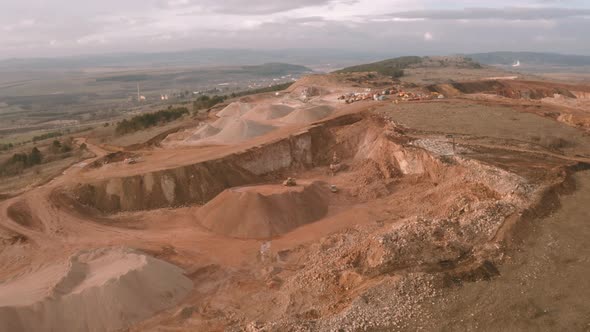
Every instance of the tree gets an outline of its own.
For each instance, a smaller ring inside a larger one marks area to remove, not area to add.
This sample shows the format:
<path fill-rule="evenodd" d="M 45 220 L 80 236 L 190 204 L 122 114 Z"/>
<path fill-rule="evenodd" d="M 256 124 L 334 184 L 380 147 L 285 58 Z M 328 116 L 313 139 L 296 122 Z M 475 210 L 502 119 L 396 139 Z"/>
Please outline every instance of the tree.
<path fill-rule="evenodd" d="M 69 137 L 65 139 L 61 145 L 61 147 L 60 151 L 63 153 L 69 152 L 72 151 L 73 141 L 74 140 L 70 137 Z"/>
<path fill-rule="evenodd" d="M 22 173 L 25 168 L 28 167 L 28 158 L 27 154 L 23 153 L 15 153 L 9 161 L 4 164 L 2 172 L 5 175 L 11 175 L 18 174 Z"/>
<path fill-rule="evenodd" d="M 59 153 L 61 149 L 62 145 L 60 141 L 58 140 L 54 140 L 51 145 L 50 147 L 50 151 L 55 154 L 55 153 Z"/>
<path fill-rule="evenodd" d="M 72 146 L 70 145 L 65 144 L 63 145 L 62 146 L 62 147 L 60 151 L 63 153 L 66 153 L 72 151 Z"/>
<path fill-rule="evenodd" d="M 41 164 L 42 160 L 42 155 L 38 148 L 36 147 L 34 147 L 28 157 L 28 164 L 31 166 Z"/>
<path fill-rule="evenodd" d="M 13 163 L 20 163 L 27 164 L 28 162 L 28 157 L 26 154 L 22 153 L 16 153 L 12 156 L 11 161 Z"/>

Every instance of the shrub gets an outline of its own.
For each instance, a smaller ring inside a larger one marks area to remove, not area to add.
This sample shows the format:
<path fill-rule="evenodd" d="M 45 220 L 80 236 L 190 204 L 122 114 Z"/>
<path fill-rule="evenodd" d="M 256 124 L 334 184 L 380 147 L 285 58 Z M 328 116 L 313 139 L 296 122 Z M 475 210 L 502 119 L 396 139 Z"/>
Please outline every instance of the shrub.
<path fill-rule="evenodd" d="M 563 138 L 554 136 L 546 136 L 542 138 L 541 139 L 540 144 L 547 147 L 551 149 L 557 150 L 571 146 L 572 144 L 571 142 Z"/>
<path fill-rule="evenodd" d="M 56 154 L 60 152 L 62 147 L 62 145 L 60 141 L 58 140 L 54 140 L 50 146 L 49 149 L 52 153 Z"/>
<path fill-rule="evenodd" d="M 42 160 L 42 155 L 38 148 L 36 147 L 34 147 L 29 155 L 28 159 L 29 165 L 30 166 L 41 164 Z"/>
<path fill-rule="evenodd" d="M 16 153 L 7 161 L 0 165 L 0 176 L 8 176 L 20 174 L 25 169 L 42 163 L 43 157 L 41 153 L 37 147 L 33 147 L 30 154 L 22 153 Z"/>
<path fill-rule="evenodd" d="M 0 151 L 6 151 L 10 150 L 15 146 L 11 143 L 7 143 L 9 144 L 0 144 Z"/>

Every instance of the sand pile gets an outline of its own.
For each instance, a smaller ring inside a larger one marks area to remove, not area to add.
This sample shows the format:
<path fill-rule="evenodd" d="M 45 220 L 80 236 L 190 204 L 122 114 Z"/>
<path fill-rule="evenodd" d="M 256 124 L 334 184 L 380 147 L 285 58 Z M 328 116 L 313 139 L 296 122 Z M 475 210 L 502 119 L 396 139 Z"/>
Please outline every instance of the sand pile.
<path fill-rule="evenodd" d="M 45 231 L 45 226 L 43 222 L 31 209 L 25 200 L 19 201 L 9 206 L 6 211 L 9 218 L 20 225 L 24 227 L 38 231 Z"/>
<path fill-rule="evenodd" d="M 71 257 L 69 261 L 49 266 L 0 284 L 0 331 L 109 331 L 123 328 L 134 322 L 150 317 L 154 313 L 172 306 L 184 298 L 192 287 L 192 282 L 184 276 L 183 270 L 173 265 L 127 248 L 109 248 L 81 252 Z"/>
<path fill-rule="evenodd" d="M 224 144 L 235 143 L 247 139 L 263 135 L 275 129 L 275 127 L 258 123 L 254 121 L 246 120 L 238 118 L 222 118 L 213 123 L 212 126 L 222 129 L 215 135 L 210 137 L 207 141 Z M 216 123 L 221 120 L 224 123 Z"/>
<path fill-rule="evenodd" d="M 289 124 L 305 124 L 314 122 L 322 119 L 332 114 L 334 109 L 332 107 L 325 105 L 321 106 L 315 106 L 298 109 L 292 112 L 288 115 L 281 119 L 281 123 L 282 122 Z"/>
<path fill-rule="evenodd" d="M 164 139 L 162 140 L 162 144 L 164 145 L 172 143 L 178 141 L 183 141 L 187 139 L 193 135 L 195 131 L 186 129 L 169 135 Z"/>
<path fill-rule="evenodd" d="M 280 104 L 262 104 L 255 107 L 243 115 L 241 118 L 256 121 L 264 121 L 276 119 L 284 117 L 293 112 L 293 108 L 289 106 Z"/>
<path fill-rule="evenodd" d="M 237 102 L 233 102 L 223 109 L 216 114 L 219 117 L 238 117 L 243 115 L 252 109 L 254 106 L 253 104 Z"/>
<path fill-rule="evenodd" d="M 217 234 L 231 237 L 255 239 L 266 239 L 289 232 L 299 226 L 319 220 L 327 214 L 329 197 L 331 194 L 325 183 L 319 182 L 289 187 L 285 187 L 281 185 L 266 185 L 242 187 L 227 189 L 201 208 L 198 213 L 198 217 L 202 225 Z"/>
<path fill-rule="evenodd" d="M 220 132 L 221 129 L 215 127 L 209 124 L 204 124 L 204 125 L 200 127 L 195 131 L 193 132 L 191 136 L 186 139 L 189 141 L 195 141 L 215 135 Z M 218 119 L 221 120 L 223 119 Z"/>
<path fill-rule="evenodd" d="M 227 125 L 235 121 L 236 117 L 224 117 L 220 118 L 211 123 L 211 126 L 216 127 L 214 128 L 222 129 Z"/>

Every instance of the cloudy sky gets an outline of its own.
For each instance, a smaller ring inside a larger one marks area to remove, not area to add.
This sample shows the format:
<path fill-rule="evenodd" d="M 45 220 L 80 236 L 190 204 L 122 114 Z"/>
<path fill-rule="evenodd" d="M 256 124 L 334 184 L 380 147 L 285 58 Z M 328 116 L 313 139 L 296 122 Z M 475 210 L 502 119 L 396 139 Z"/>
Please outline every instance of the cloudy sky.
<path fill-rule="evenodd" d="M 38 57 L 136 51 L 141 52 L 155 52 L 202 48 L 323 48 L 380 51 L 402 54 L 434 54 L 507 50 L 549 51 L 553 52 L 590 55 L 590 1 L 585 0 L 300 0 L 0 0 L 0 58 L 19 57 Z"/>

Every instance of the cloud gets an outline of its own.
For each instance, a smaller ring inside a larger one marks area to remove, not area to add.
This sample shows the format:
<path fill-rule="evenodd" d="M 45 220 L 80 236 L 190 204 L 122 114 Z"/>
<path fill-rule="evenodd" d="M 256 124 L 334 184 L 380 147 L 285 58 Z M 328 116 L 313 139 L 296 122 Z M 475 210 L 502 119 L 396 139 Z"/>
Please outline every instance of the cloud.
<path fill-rule="evenodd" d="M 241 0 L 225 0 L 221 1 L 217 0 L 161 0 L 157 2 L 161 8 L 178 8 L 197 7 L 200 13 L 213 13 L 235 15 L 254 15 L 279 13 L 291 10 L 307 7 L 315 7 L 342 2 L 347 3 L 356 2 L 354 1 L 322 0 L 291 0 L 287 1 L 271 0 L 251 0 L 247 1 Z"/>
<path fill-rule="evenodd" d="M 30 19 L 24 19 L 14 24 L 5 25 L 3 28 L 6 31 L 17 31 L 22 30 L 29 29 L 35 26 L 36 24 L 36 19 L 32 19 L 28 18 Z"/>
<path fill-rule="evenodd" d="M 559 19 L 578 17 L 590 16 L 590 9 L 551 8 L 535 8 L 513 7 L 500 9 L 492 8 L 468 8 L 456 10 L 422 10 L 399 12 L 391 13 L 387 15 L 391 17 L 410 19 L 452 20 L 480 20 L 484 19 L 519 20 L 536 20 Z"/>
<path fill-rule="evenodd" d="M 74 0 L 4 0 L 0 14 L 0 57 L 23 56 L 44 56 L 136 51 L 145 52 L 198 48 L 332 48 L 369 51 L 392 52 L 399 54 L 432 54 L 502 50 L 532 50 L 590 54 L 590 4 L 582 0 L 561 1 L 555 0 L 498 0 L 484 3 L 493 8 L 468 8 L 485 2 L 477 0 L 289 0 L 111 0 L 89 1 L 81 5 Z"/>
<path fill-rule="evenodd" d="M 75 41 L 80 45 L 97 44 L 106 44 L 109 42 L 105 35 L 88 35 L 90 36 L 85 36 Z"/>

